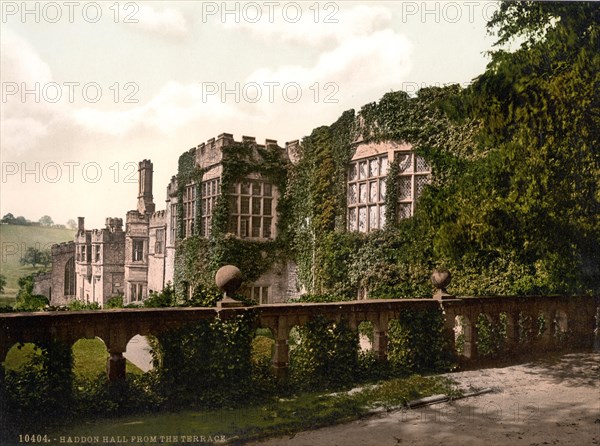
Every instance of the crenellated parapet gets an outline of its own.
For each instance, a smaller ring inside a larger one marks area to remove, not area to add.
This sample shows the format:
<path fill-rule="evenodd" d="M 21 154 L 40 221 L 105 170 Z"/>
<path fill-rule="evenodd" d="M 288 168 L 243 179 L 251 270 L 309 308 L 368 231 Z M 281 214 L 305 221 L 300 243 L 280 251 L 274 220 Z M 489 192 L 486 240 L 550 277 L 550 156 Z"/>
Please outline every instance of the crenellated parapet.
<path fill-rule="evenodd" d="M 52 257 L 53 256 L 57 256 L 67 254 L 71 254 L 75 253 L 76 247 L 76 246 L 75 242 L 71 241 L 67 242 L 65 242 L 57 244 L 52 245 L 51 250 Z"/>
<path fill-rule="evenodd" d="M 159 226 L 163 226 L 166 222 L 166 211 L 164 210 L 154 212 L 150 217 L 150 219 L 149 223 L 151 227 Z"/>
<path fill-rule="evenodd" d="M 209 168 L 222 162 L 223 156 L 223 148 L 235 144 L 240 144 L 249 145 L 257 149 L 281 150 L 285 152 L 285 149 L 279 147 L 276 139 L 265 139 L 264 144 L 258 144 L 254 136 L 242 136 L 240 141 L 236 141 L 231 133 L 222 133 L 216 138 L 212 138 L 198 145 L 194 152 L 197 166 L 204 169 Z"/>

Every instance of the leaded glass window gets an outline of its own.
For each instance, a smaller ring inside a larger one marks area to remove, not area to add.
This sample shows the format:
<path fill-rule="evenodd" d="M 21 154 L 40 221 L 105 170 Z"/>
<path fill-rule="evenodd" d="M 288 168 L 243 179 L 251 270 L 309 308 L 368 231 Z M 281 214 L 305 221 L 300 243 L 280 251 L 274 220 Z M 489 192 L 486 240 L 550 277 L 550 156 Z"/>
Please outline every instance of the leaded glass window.
<path fill-rule="evenodd" d="M 385 218 L 381 214 L 384 210 L 386 187 L 385 183 L 388 167 L 387 155 L 379 155 L 351 163 L 348 169 L 348 187 L 347 191 L 348 221 L 347 227 L 351 231 L 367 232 L 382 228 L 385 223 Z"/>

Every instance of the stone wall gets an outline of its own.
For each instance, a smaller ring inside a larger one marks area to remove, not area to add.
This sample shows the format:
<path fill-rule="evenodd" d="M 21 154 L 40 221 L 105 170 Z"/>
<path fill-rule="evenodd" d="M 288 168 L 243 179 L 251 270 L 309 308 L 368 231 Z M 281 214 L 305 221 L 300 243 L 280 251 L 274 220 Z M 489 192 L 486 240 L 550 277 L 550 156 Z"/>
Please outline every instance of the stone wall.
<path fill-rule="evenodd" d="M 52 258 L 51 283 L 51 296 L 45 294 L 50 300 L 50 305 L 57 306 L 65 305 L 75 299 L 75 295 L 65 295 L 65 271 L 67 264 L 70 260 L 75 260 L 76 250 L 76 244 L 73 242 L 68 242 L 55 245 L 52 246 L 51 251 Z"/>
<path fill-rule="evenodd" d="M 598 325 L 596 316 L 600 298 L 589 296 L 520 296 L 453 299 L 444 300 L 422 299 L 369 300 L 326 303 L 307 303 L 268 305 L 254 307 L 210 308 L 127 309 L 103 311 L 35 313 L 0 313 L 0 361 L 4 359 L 9 349 L 18 342 L 40 342 L 52 339 L 72 344 L 82 338 L 100 337 L 105 343 L 110 354 L 108 373 L 112 379 L 124 377 L 125 370 L 123 357 L 128 341 L 135 335 L 153 335 L 204 319 L 227 318 L 250 311 L 257 315 L 257 326 L 270 328 L 276 341 L 272 361 L 274 373 L 281 378 L 286 375 L 288 364 L 288 335 L 294 326 L 303 325 L 315 317 L 324 317 L 333 321 L 345 320 L 351 329 L 356 330 L 361 322 L 368 321 L 373 324 L 373 351 L 379 360 L 386 361 L 388 323 L 405 311 L 441 311 L 445 321 L 444 335 L 448 346 L 456 356 L 462 355 L 462 363 L 478 364 L 480 358 L 477 352 L 478 327 L 475 323 L 477 316 L 482 314 L 494 319 L 501 313 L 509 314 L 540 315 L 547 317 L 548 335 L 526 344 L 519 344 L 515 336 L 517 328 L 513 321 L 509 326 L 506 350 L 510 356 L 520 352 L 522 358 L 535 353 L 570 348 L 592 348 Z M 461 354 L 455 348 L 457 315 L 470 319 L 470 325 L 464 333 L 465 348 Z M 551 334 L 568 334 L 568 344 L 561 343 L 559 338 Z"/>

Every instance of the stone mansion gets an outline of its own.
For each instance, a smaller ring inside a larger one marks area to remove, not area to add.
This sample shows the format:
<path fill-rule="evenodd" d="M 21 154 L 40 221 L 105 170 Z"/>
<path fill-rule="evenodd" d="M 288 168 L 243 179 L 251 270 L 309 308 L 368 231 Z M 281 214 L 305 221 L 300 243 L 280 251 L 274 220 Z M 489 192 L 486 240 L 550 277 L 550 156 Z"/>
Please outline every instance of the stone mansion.
<path fill-rule="evenodd" d="M 223 148 L 234 143 L 233 135 L 224 133 L 190 150 L 197 168 L 202 169 L 202 180 L 179 186 L 174 175 L 166 189 L 166 207 L 157 211 L 153 195 L 153 163 L 147 159 L 139 162 L 137 207 L 126 213 L 125 218 L 107 218 L 105 227 L 100 229 L 86 229 L 84 217 L 79 217 L 75 241 L 52 246 L 52 270 L 36 279 L 36 293 L 48 296 L 52 305 L 63 305 L 74 300 L 97 303 L 101 306 L 111 297 L 121 295 L 125 304 L 141 302 L 153 291 L 159 292 L 174 281 L 176 246 L 178 240 L 194 235 L 210 238 L 212 212 L 216 202 L 224 196 L 230 202 L 227 235 L 255 241 L 273 240 L 277 234 L 277 204 L 281 194 L 277 186 L 256 172 L 224 190 L 221 189 Z M 369 232 L 385 226 L 386 177 L 393 160 L 399 164 L 398 193 L 398 216 L 405 219 L 413 214 L 416 200 L 429 180 L 431 170 L 424 159 L 414 153 L 410 145 L 393 141 L 374 143 L 356 141 L 353 157 L 347 167 L 347 231 Z M 284 302 L 299 296 L 303 291 L 297 282 L 296 268 L 293 262 L 277 263 L 254 282 L 244 284 L 243 292 L 261 304 Z M 258 145 L 254 138 L 243 136 L 242 142 L 255 148 L 276 147 L 290 163 L 298 163 L 299 141 L 288 142 L 280 148 L 275 140 L 266 140 L 265 145 Z M 196 222 L 197 215 L 201 215 L 202 221 Z M 196 206 L 201 206 L 202 212 L 197 212 Z"/>

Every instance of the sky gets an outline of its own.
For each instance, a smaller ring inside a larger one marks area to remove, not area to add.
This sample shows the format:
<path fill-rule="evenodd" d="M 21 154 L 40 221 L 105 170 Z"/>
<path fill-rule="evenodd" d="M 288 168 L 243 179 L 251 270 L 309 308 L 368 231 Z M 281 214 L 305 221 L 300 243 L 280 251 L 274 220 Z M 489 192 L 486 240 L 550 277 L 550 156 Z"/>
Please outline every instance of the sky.
<path fill-rule="evenodd" d="M 157 210 L 165 208 L 166 186 L 176 172 L 179 154 L 224 132 L 241 141 L 242 135 L 256 137 L 258 142 L 273 138 L 281 144 L 308 136 L 315 127 L 332 124 L 343 112 L 379 100 L 386 92 L 403 90 L 413 95 L 419 87 L 455 83 L 466 85 L 485 70 L 494 39 L 484 27 L 499 4 L 491 1 L 443 2 L 428 1 L 344 2 L 194 2 L 101 2 L 73 1 L 41 2 L 1 1 L 0 58 L 2 97 L 0 105 L 0 214 L 21 215 L 35 222 L 45 214 L 61 225 L 79 216 L 86 216 L 86 228 L 102 228 L 106 217 L 123 217 L 137 205 L 137 162 L 149 158 L 154 164 L 154 199 Z"/>

